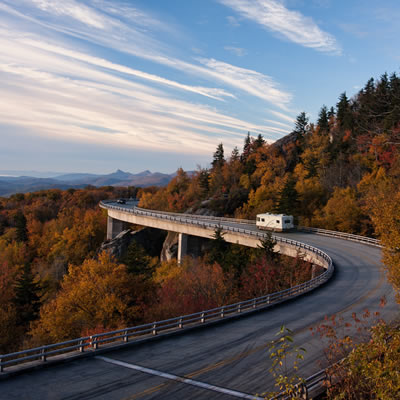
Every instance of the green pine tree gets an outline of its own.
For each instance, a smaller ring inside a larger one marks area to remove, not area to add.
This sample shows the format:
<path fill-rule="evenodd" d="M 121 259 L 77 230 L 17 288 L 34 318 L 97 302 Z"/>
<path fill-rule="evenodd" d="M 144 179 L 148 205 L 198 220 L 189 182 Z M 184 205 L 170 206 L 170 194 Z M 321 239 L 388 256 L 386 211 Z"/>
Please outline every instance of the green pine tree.
<path fill-rule="evenodd" d="M 276 213 L 290 215 L 296 215 L 298 211 L 299 200 L 298 197 L 298 193 L 295 187 L 296 186 L 296 182 L 292 175 L 287 180 L 282 190 L 279 194 L 277 203 L 274 210 Z"/>
<path fill-rule="evenodd" d="M 27 222 L 26 218 L 21 210 L 20 210 L 15 214 L 14 219 L 14 221 L 16 229 L 16 240 L 19 242 L 26 242 L 28 239 L 27 226 Z"/>
<path fill-rule="evenodd" d="M 141 275 L 146 278 L 151 278 L 152 274 L 153 274 L 155 265 L 154 265 L 152 257 L 148 255 L 143 247 L 134 240 L 129 246 L 122 260 L 122 261 L 127 267 L 128 272 L 135 275 Z"/>
<path fill-rule="evenodd" d="M 279 253 L 276 253 L 274 250 L 276 243 L 277 243 L 270 232 L 265 232 L 266 237 L 260 240 L 260 244 L 257 246 L 258 250 L 258 254 L 262 257 L 266 257 L 267 261 L 272 261 L 276 258 Z"/>
<path fill-rule="evenodd" d="M 329 123 L 328 110 L 326 106 L 324 104 L 319 113 L 319 115 L 318 122 L 317 122 L 321 132 L 329 132 Z"/>
<path fill-rule="evenodd" d="M 14 288 L 15 296 L 13 301 L 16 307 L 18 318 L 18 323 L 25 326 L 31 321 L 35 320 L 38 316 L 41 303 L 39 294 L 40 292 L 40 286 L 35 280 L 29 263 L 26 263 L 19 276 L 17 277 Z"/>
<path fill-rule="evenodd" d="M 224 148 L 222 143 L 220 143 L 217 147 L 217 148 L 214 154 L 213 155 L 212 167 L 215 168 L 220 168 L 224 165 L 225 161 L 224 154 Z"/>
<path fill-rule="evenodd" d="M 207 255 L 206 259 L 209 264 L 218 263 L 225 271 L 228 267 L 226 264 L 226 258 L 229 246 L 229 244 L 225 241 L 224 236 L 223 238 L 224 233 L 221 227 L 217 227 L 214 232 L 213 239 L 211 242 L 211 247 Z"/>

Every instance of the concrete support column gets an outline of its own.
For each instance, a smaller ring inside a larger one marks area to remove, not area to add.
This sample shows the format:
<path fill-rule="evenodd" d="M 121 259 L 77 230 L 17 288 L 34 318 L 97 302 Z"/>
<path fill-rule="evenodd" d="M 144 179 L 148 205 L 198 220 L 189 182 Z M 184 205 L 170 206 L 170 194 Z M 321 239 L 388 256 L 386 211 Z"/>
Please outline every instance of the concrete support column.
<path fill-rule="evenodd" d="M 314 263 L 312 266 L 312 274 L 311 279 L 314 279 L 316 275 L 316 269 L 317 267 Z"/>
<path fill-rule="evenodd" d="M 187 255 L 188 235 L 181 233 L 179 233 L 178 246 L 178 253 L 177 258 L 178 264 L 181 264 L 183 257 L 185 257 Z"/>
<path fill-rule="evenodd" d="M 108 216 L 107 225 L 107 240 L 111 240 L 113 239 L 120 233 L 124 230 L 127 229 L 127 223 L 123 221 L 118 220 Z"/>

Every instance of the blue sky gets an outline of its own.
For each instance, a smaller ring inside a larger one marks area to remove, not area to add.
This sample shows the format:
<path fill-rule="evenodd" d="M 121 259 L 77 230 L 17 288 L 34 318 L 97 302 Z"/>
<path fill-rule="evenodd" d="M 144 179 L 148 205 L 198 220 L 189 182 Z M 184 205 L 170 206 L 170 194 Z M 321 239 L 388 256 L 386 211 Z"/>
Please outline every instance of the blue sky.
<path fill-rule="evenodd" d="M 241 148 L 248 130 L 255 136 L 260 133 L 271 142 L 291 132 L 296 115 L 305 110 L 314 122 L 322 105 L 333 106 L 344 90 L 351 97 L 372 77 L 377 78 L 385 72 L 399 72 L 400 58 L 400 5 L 398 0 L 141 0 L 1 0 L 0 5 L 0 128 L 2 143 L 0 150 L 0 169 L 104 173 L 119 169 L 137 172 L 147 169 L 163 172 L 174 172 L 179 166 L 191 171 L 198 165 L 207 166 L 218 143 L 223 142 L 227 155 L 235 145 Z"/>

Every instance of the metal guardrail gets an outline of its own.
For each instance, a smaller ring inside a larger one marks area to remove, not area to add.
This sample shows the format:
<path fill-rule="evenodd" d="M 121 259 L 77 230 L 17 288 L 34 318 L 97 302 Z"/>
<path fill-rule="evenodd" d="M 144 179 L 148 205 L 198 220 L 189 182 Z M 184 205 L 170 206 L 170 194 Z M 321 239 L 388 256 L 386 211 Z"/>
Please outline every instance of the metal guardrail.
<path fill-rule="evenodd" d="M 103 344 L 119 341 L 126 343 L 133 340 L 151 336 L 155 336 L 163 332 L 174 331 L 203 324 L 207 322 L 221 320 L 234 315 L 244 314 L 252 311 L 266 308 L 292 298 L 296 297 L 309 291 L 326 282 L 333 273 L 332 261 L 328 255 L 317 249 L 320 256 L 323 256 L 327 264 L 327 270 L 322 274 L 311 280 L 288 289 L 263 296 L 191 314 L 150 323 L 74 339 L 67 341 L 25 350 L 4 355 L 0 355 L 0 372 L 3 372 L 6 367 L 28 361 L 37 360 L 46 361 L 49 356 L 78 350 L 83 353 L 87 349 L 95 351 Z"/>
<path fill-rule="evenodd" d="M 145 212 L 149 212 L 157 213 L 157 215 L 161 214 L 173 216 L 178 217 L 186 217 L 191 218 L 195 217 L 197 219 L 202 220 L 206 220 L 210 221 L 210 220 L 222 222 L 230 222 L 240 224 L 247 224 L 256 225 L 256 220 L 240 219 L 225 217 L 218 217 L 202 215 L 191 214 L 183 213 L 176 213 L 172 212 L 151 210 L 138 207 L 134 205 L 134 209 Z M 117 206 L 111 206 L 109 205 L 116 202 L 112 200 L 104 200 L 100 202 L 100 206 L 104 205 L 106 209 L 109 208 L 113 208 Z M 132 210 L 132 208 L 118 207 L 122 210 L 127 211 Z M 126 201 L 129 203 L 129 200 Z"/>
<path fill-rule="evenodd" d="M 12 353 L 0 355 L 0 374 L 7 367 L 29 361 L 39 360 L 46 361 L 48 357 L 75 351 L 83 352 L 87 350 L 94 352 L 101 346 L 114 342 L 126 343 L 132 341 L 155 336 L 161 333 L 175 332 L 188 327 L 200 326 L 203 324 L 213 322 L 267 308 L 306 293 L 328 281 L 334 270 L 332 259 L 324 252 L 312 246 L 286 238 L 276 237 L 276 239 L 300 249 L 304 249 L 320 257 L 324 262 L 326 271 L 311 280 L 288 289 L 263 296 L 187 315 L 141 325 L 79 338 Z M 140 209 L 132 210 L 118 206 L 108 205 L 104 202 L 100 203 L 103 208 L 112 208 L 158 218 L 172 219 L 178 222 L 189 223 L 195 225 L 201 224 L 208 228 L 214 228 L 221 225 L 220 224 L 194 220 L 193 218 L 183 217 Z M 221 228 L 261 238 L 265 237 L 266 233 L 226 226 Z"/>
<path fill-rule="evenodd" d="M 369 244 L 378 247 L 382 247 L 379 240 L 374 238 L 371 238 L 359 235 L 352 234 L 341 232 L 322 229 L 318 228 L 306 227 L 299 226 L 297 229 L 302 231 L 315 233 L 321 235 L 330 236 L 358 242 L 363 243 Z"/>

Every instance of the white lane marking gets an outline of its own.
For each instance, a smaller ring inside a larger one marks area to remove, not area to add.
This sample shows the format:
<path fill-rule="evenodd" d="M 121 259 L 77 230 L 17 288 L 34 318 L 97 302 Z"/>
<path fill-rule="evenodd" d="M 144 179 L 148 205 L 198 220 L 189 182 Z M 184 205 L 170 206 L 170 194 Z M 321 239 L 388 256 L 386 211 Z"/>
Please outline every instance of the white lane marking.
<path fill-rule="evenodd" d="M 264 397 L 260 397 L 236 391 L 194 380 L 167 373 L 144 367 L 109 358 L 101 356 L 94 357 L 109 363 L 121 366 L 127 368 L 157 376 L 187 384 L 222 393 L 230 395 L 235 397 L 252 400 L 264 400 Z"/>

